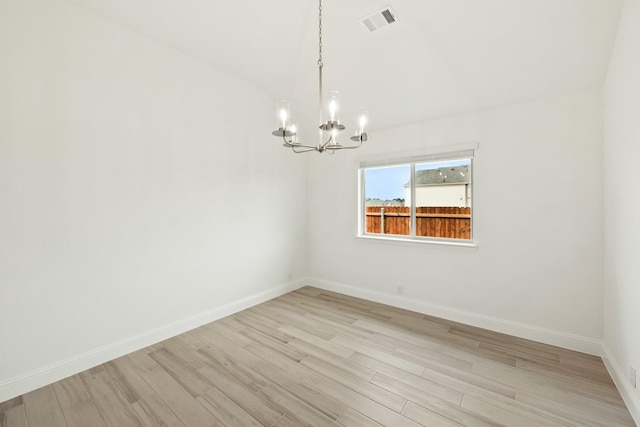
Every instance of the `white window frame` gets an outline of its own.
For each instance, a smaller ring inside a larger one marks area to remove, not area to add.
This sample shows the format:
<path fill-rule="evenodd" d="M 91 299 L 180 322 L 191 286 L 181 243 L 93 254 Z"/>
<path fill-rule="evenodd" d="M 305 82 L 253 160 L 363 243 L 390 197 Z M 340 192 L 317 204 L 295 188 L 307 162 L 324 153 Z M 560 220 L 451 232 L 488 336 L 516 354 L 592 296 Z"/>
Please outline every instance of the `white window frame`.
<path fill-rule="evenodd" d="M 474 161 L 475 149 L 477 149 L 477 143 L 472 148 L 468 148 L 444 149 L 427 153 L 422 153 L 406 155 L 399 155 L 358 161 L 358 232 L 357 237 L 367 239 L 386 241 L 393 241 L 464 246 L 477 246 L 475 239 L 476 234 L 475 230 L 474 211 L 476 204 L 475 196 Z M 459 239 L 424 236 L 416 236 L 416 211 L 414 203 L 416 199 L 415 186 L 415 165 L 423 163 L 462 160 L 470 159 L 470 173 L 471 183 L 470 187 L 471 199 L 471 239 Z M 410 212 L 410 235 L 394 235 L 366 232 L 366 205 L 365 182 L 365 169 L 378 168 L 388 166 L 410 166 L 411 201 Z"/>

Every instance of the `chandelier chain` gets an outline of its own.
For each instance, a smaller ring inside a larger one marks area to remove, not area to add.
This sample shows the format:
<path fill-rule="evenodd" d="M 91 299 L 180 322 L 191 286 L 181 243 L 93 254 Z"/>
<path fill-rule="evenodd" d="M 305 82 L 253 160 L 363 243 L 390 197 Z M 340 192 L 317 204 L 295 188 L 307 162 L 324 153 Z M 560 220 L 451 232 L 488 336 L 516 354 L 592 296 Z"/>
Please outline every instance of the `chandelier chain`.
<path fill-rule="evenodd" d="M 322 51 L 322 2 L 323 1 L 319 0 L 319 17 L 318 15 L 319 21 L 319 53 L 318 66 L 321 67 L 323 66 Z"/>

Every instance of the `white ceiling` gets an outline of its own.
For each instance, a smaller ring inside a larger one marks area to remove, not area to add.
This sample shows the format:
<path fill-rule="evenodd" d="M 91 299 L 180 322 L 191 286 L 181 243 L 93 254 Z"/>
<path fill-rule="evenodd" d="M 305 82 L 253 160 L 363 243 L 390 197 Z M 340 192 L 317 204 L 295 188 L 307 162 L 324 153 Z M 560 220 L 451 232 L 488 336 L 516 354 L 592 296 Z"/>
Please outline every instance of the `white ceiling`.
<path fill-rule="evenodd" d="M 603 84 L 616 31 L 622 0 L 323 0 L 325 90 L 340 89 L 343 109 L 342 120 L 348 126 L 361 106 L 367 106 L 374 130 L 430 118 L 562 94 Z M 300 120 L 317 121 L 317 0 L 81 0 L 71 1 L 146 35 L 166 43 L 253 83 L 269 93 L 275 100 L 289 98 Z M 396 11 L 398 23 L 370 33 L 359 19 L 389 5 Z"/>

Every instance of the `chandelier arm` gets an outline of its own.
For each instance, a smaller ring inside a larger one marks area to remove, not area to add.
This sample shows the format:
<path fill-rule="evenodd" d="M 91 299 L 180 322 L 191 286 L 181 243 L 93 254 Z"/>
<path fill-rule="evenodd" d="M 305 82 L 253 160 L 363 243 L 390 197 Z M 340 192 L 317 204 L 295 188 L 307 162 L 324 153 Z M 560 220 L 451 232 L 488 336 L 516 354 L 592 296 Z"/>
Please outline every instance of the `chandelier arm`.
<path fill-rule="evenodd" d="M 306 147 L 306 149 L 302 150 L 296 150 L 296 148 L 300 146 L 297 145 L 295 146 L 291 146 L 292 151 L 297 154 L 309 152 L 314 151 L 316 151 L 316 147 L 304 146 L 301 147 Z"/>
<path fill-rule="evenodd" d="M 355 149 L 359 148 L 362 144 L 361 143 L 357 145 L 344 146 L 340 146 L 339 149 Z"/>
<path fill-rule="evenodd" d="M 324 149 L 328 147 L 329 145 L 333 140 L 333 135 L 330 135 L 329 139 L 325 142 L 322 144 L 320 144 L 320 147 Z"/>
<path fill-rule="evenodd" d="M 293 143 L 293 140 L 287 140 L 283 135 L 283 139 L 285 146 L 290 147 L 295 147 L 308 148 L 313 150 L 317 149 L 317 146 L 313 146 L 307 145 L 300 143 Z"/>
<path fill-rule="evenodd" d="M 361 140 L 357 145 L 344 145 L 330 146 L 326 147 L 327 152 L 328 151 L 330 150 L 334 151 L 346 149 L 356 149 L 363 145 Z"/>
<path fill-rule="evenodd" d="M 317 148 L 317 146 L 313 146 L 301 144 L 288 144 L 289 147 L 296 148 L 306 148 L 312 150 L 316 150 Z"/>

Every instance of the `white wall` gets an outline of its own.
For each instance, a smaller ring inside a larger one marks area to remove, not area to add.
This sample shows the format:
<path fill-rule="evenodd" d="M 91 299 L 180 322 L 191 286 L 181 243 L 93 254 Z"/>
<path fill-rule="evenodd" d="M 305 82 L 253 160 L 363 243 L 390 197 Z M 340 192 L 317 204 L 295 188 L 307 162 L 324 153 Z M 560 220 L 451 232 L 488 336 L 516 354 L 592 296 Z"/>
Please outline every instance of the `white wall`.
<path fill-rule="evenodd" d="M 485 326 L 591 352 L 599 352 L 602 329 L 602 220 L 602 92 L 595 90 L 562 97 L 426 122 L 377 132 L 365 148 L 329 156 L 312 156 L 308 180 L 310 273 L 320 285 L 409 307 L 428 311 Z M 357 160 L 363 158 L 463 143 L 471 141 L 480 143 L 474 161 L 474 232 L 478 248 L 384 242 L 357 238 Z M 404 286 L 404 298 L 393 295 L 398 285 Z"/>
<path fill-rule="evenodd" d="M 638 164 L 640 157 L 640 52 L 638 40 L 640 40 L 640 0 L 625 0 L 615 46 L 605 86 L 604 155 L 605 209 L 605 265 L 604 332 L 605 355 L 618 377 L 616 382 L 636 420 L 640 424 L 640 389 L 632 389 L 628 380 L 630 365 L 640 368 L 640 201 L 637 196 L 637 184 L 640 180 L 640 168 Z"/>
<path fill-rule="evenodd" d="M 0 8 L 0 402 L 12 396 L 29 376 L 164 326 L 279 287 L 306 273 L 306 218 L 298 207 L 305 198 L 305 166 L 298 158 L 280 148 L 270 135 L 274 102 L 261 91 L 228 74 L 61 0 L 2 0 Z"/>

